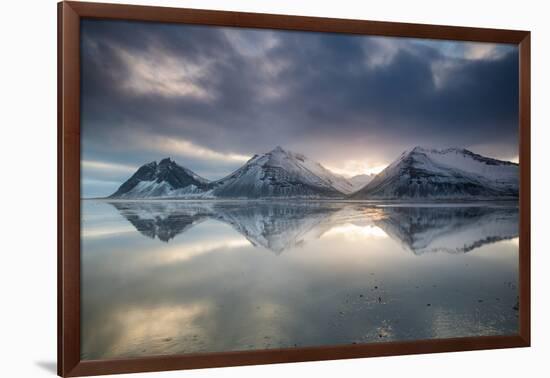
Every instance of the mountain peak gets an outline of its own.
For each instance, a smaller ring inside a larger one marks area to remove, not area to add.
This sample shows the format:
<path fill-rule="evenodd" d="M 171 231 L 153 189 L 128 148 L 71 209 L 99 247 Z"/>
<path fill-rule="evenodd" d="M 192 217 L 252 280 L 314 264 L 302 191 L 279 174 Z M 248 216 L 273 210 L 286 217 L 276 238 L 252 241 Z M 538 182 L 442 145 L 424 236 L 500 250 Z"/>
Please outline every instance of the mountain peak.
<path fill-rule="evenodd" d="M 157 162 L 155 161 L 154 161 L 147 163 L 140 167 L 140 168 L 144 167 L 155 168 L 157 166 Z"/>
<path fill-rule="evenodd" d="M 279 145 L 278 145 L 271 151 L 269 152 L 272 153 L 285 153 L 288 151 L 286 151 Z"/>
<path fill-rule="evenodd" d="M 418 152 L 423 153 L 433 153 L 444 154 L 452 152 L 457 153 L 469 154 L 473 154 L 472 152 L 464 148 L 456 147 L 441 148 L 437 148 L 425 146 L 415 146 L 415 147 L 411 149 L 406 151 L 406 153 Z"/>
<path fill-rule="evenodd" d="M 444 149 L 440 149 L 432 147 L 426 146 L 420 146 L 421 145 L 415 147 L 405 152 L 412 153 L 442 153 L 447 151 L 456 150 L 458 150 L 454 148 Z"/>
<path fill-rule="evenodd" d="M 174 163 L 176 163 L 169 157 L 167 157 L 165 158 L 161 160 L 160 159 L 159 165 L 168 165 Z"/>
<path fill-rule="evenodd" d="M 421 146 L 417 146 L 413 147 L 410 151 L 411 152 L 421 152 L 427 150 L 428 148 Z"/>

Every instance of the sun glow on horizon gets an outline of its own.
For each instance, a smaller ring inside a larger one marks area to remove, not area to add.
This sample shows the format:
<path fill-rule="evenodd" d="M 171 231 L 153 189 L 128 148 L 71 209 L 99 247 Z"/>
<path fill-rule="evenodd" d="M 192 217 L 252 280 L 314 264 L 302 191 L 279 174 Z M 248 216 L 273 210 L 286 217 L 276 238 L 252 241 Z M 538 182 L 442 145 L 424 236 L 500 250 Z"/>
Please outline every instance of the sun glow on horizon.
<path fill-rule="evenodd" d="M 383 164 L 377 163 L 372 164 L 366 163 L 362 161 L 356 160 L 347 160 L 338 168 L 333 165 L 328 164 L 327 166 L 323 164 L 326 168 L 335 173 L 343 176 L 349 178 L 359 175 L 364 175 L 362 174 L 370 175 L 379 173 L 387 167 L 387 164 Z"/>

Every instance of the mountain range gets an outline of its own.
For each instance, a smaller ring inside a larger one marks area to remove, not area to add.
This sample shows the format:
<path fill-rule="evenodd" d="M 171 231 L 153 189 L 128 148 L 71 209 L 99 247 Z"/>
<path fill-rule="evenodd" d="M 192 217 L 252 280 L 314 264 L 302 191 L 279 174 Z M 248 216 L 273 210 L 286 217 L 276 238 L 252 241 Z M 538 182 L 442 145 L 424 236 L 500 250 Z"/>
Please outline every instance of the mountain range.
<path fill-rule="evenodd" d="M 515 163 L 493 159 L 460 148 L 434 149 L 416 147 L 404 152 L 378 175 L 359 175 L 349 179 L 332 172 L 318 163 L 301 154 L 286 150 L 278 146 L 270 152 L 254 156 L 234 172 L 223 178 L 213 181 L 206 180 L 190 170 L 179 165 L 169 158 L 143 165 L 108 198 L 117 199 L 180 198 L 220 199 L 227 198 L 238 199 L 283 198 L 375 200 L 384 199 L 392 200 L 407 199 L 413 200 L 432 199 L 494 199 L 517 198 L 519 189 L 519 166 Z"/>

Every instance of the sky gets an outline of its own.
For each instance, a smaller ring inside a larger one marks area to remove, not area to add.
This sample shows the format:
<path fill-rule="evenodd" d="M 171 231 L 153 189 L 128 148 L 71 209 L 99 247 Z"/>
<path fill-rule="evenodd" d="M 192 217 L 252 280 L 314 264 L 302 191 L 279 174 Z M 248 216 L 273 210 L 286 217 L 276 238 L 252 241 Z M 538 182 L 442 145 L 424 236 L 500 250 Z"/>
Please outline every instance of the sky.
<path fill-rule="evenodd" d="M 109 196 L 141 165 L 168 157 L 208 179 L 220 179 L 235 170 L 255 154 L 268 152 L 279 145 L 288 150 L 301 153 L 344 176 L 379 172 L 406 149 L 419 145 L 433 148 L 462 147 L 483 155 L 505 160 L 518 161 L 518 107 L 519 69 L 518 50 L 514 45 L 294 31 L 287 31 L 85 19 L 81 25 L 81 101 L 82 197 Z"/>

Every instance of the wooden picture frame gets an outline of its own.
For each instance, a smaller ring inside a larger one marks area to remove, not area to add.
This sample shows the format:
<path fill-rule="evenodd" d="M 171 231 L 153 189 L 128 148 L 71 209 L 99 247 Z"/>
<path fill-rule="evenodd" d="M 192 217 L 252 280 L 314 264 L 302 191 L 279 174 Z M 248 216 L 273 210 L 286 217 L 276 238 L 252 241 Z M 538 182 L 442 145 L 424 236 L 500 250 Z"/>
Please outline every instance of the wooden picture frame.
<path fill-rule="evenodd" d="M 526 31 L 505 30 L 322 18 L 141 6 L 105 4 L 81 2 L 60 2 L 58 6 L 58 375 L 63 376 L 76 376 L 156 371 L 336 359 L 502 348 L 530 346 L 530 33 Z M 508 43 L 519 46 L 520 65 L 519 108 L 519 158 L 520 162 L 519 235 L 519 334 L 511 336 L 490 336 L 318 347 L 161 356 L 125 359 L 82 361 L 80 357 L 80 184 L 80 20 L 85 18 L 150 21 L 160 22 L 326 32 L 468 41 Z"/>

